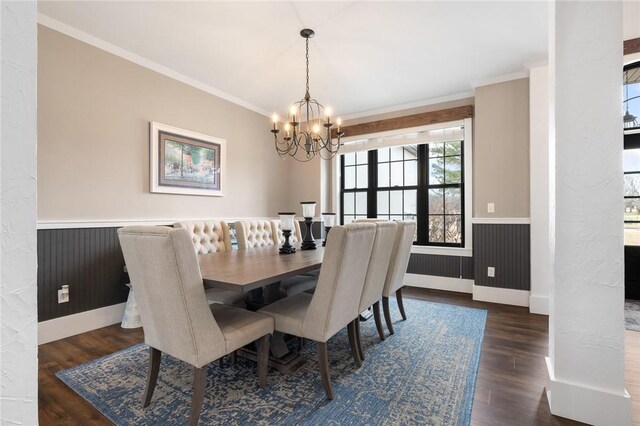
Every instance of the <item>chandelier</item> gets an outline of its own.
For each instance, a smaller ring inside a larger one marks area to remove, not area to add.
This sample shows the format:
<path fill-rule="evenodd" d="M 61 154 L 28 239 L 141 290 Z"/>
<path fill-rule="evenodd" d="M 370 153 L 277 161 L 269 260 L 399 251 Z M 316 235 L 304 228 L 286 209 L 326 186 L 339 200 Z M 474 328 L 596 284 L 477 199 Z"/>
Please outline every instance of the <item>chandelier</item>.
<path fill-rule="evenodd" d="M 274 135 L 276 151 L 281 158 L 292 157 L 297 161 L 306 162 L 318 155 L 323 159 L 330 159 L 336 155 L 340 146 L 340 139 L 344 133 L 340 130 L 341 122 L 340 118 L 336 119 L 337 128 L 335 134 L 337 140 L 332 141 L 331 132 L 333 125 L 330 108 L 326 108 L 310 96 L 309 87 L 309 39 L 316 35 L 312 29 L 303 29 L 299 34 L 305 39 L 306 47 L 306 89 L 304 98 L 290 106 L 283 129 L 284 135 L 281 140 L 278 136 L 280 132 L 278 115 L 274 112 L 273 119 L 273 127 L 271 131 Z"/>

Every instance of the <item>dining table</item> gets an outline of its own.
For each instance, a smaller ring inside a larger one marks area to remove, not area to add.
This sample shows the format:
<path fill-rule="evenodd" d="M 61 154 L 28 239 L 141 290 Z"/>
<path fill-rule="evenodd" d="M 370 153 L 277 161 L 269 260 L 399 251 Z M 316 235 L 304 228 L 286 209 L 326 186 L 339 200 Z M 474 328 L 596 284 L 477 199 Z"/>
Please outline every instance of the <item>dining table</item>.
<path fill-rule="evenodd" d="M 324 248 L 320 239 L 316 244 L 316 249 L 301 250 L 299 243 L 293 245 L 297 250 L 292 254 L 280 254 L 278 245 L 265 246 L 246 249 L 222 251 L 199 255 L 198 259 L 203 283 L 206 287 L 214 287 L 246 293 L 255 292 L 264 287 L 275 285 L 285 279 L 316 270 L 321 267 L 324 254 Z M 296 350 L 286 343 L 285 336 L 276 331 L 273 336 L 271 343 L 271 355 L 269 361 L 269 365 L 286 374 L 290 374 L 298 370 L 307 361 Z M 256 353 L 250 348 L 239 349 L 239 355 L 249 359 L 256 359 Z"/>
<path fill-rule="evenodd" d="M 289 254 L 279 254 L 279 246 L 275 245 L 244 249 L 214 252 L 198 256 L 201 273 L 205 286 L 215 287 L 247 293 L 247 292 L 276 283 L 288 278 L 321 268 L 324 252 L 321 241 L 316 241 L 317 248 L 310 250 L 300 250 L 300 244 L 294 244 L 296 252 Z"/>

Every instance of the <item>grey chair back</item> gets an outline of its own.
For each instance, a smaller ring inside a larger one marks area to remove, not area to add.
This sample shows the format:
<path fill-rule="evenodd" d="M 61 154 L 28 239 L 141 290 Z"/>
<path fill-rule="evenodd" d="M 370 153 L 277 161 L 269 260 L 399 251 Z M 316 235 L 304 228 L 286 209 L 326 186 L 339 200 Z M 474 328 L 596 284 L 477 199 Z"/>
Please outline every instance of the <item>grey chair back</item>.
<path fill-rule="evenodd" d="M 404 285 L 404 279 L 408 265 L 416 229 L 416 221 L 399 221 L 395 240 L 390 262 L 383 291 L 383 297 L 390 297 L 400 288 Z"/>
<path fill-rule="evenodd" d="M 360 301 L 359 312 L 363 311 L 381 299 L 392 254 L 395 242 L 398 225 L 394 222 L 376 222 L 376 233 L 373 247 L 364 284 L 362 295 Z"/>
<path fill-rule="evenodd" d="M 118 235 L 139 308 L 144 331 L 145 343 L 152 347 L 199 368 L 226 354 L 224 335 L 215 320 L 207 302 L 196 254 L 189 233 L 186 229 L 174 229 L 166 227 L 132 226 L 119 229 Z"/>
<path fill-rule="evenodd" d="M 345 226 L 337 226 L 332 228 L 328 235 L 323 262 L 314 294 L 302 324 L 303 334 L 314 341 L 325 342 L 357 317 L 359 313 L 359 303 L 370 259 L 375 237 L 376 228 L 374 224 L 353 223 Z"/>

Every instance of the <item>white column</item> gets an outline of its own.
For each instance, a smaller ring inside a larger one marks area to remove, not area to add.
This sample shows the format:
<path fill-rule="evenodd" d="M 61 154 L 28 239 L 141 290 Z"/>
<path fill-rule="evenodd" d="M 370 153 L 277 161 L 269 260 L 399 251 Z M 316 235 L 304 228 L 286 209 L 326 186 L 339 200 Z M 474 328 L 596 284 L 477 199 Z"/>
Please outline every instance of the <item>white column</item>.
<path fill-rule="evenodd" d="M 550 355 L 547 361 L 550 379 L 547 396 L 553 414 L 596 425 L 631 425 L 631 401 L 624 387 L 624 293 L 622 135 L 622 2 L 559 1 L 551 6 L 550 38 L 551 42 L 550 60 L 551 82 L 555 82 L 551 105 L 555 102 L 555 262 L 550 311 Z"/>
<path fill-rule="evenodd" d="M 16 425 L 36 425 L 38 421 L 37 400 L 37 367 L 36 208 L 36 81 L 37 46 L 36 1 L 0 2 L 0 210 L 0 423 Z"/>
<path fill-rule="evenodd" d="M 529 308 L 531 313 L 549 315 L 549 293 L 552 276 L 552 265 L 550 261 L 551 253 L 550 202 L 552 193 L 550 185 L 550 150 L 549 127 L 549 68 L 547 63 L 530 68 L 530 181 L 531 251 L 531 284 L 529 302 Z"/>

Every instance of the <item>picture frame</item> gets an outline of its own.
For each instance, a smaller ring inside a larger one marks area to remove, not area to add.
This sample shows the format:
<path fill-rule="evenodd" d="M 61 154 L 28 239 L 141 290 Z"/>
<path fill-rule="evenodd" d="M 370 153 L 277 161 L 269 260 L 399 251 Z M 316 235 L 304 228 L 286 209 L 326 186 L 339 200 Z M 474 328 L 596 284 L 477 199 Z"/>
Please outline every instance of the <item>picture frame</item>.
<path fill-rule="evenodd" d="M 159 193 L 208 196 L 224 196 L 226 189 L 226 140 L 208 135 L 157 122 L 150 122 L 150 193 Z"/>

